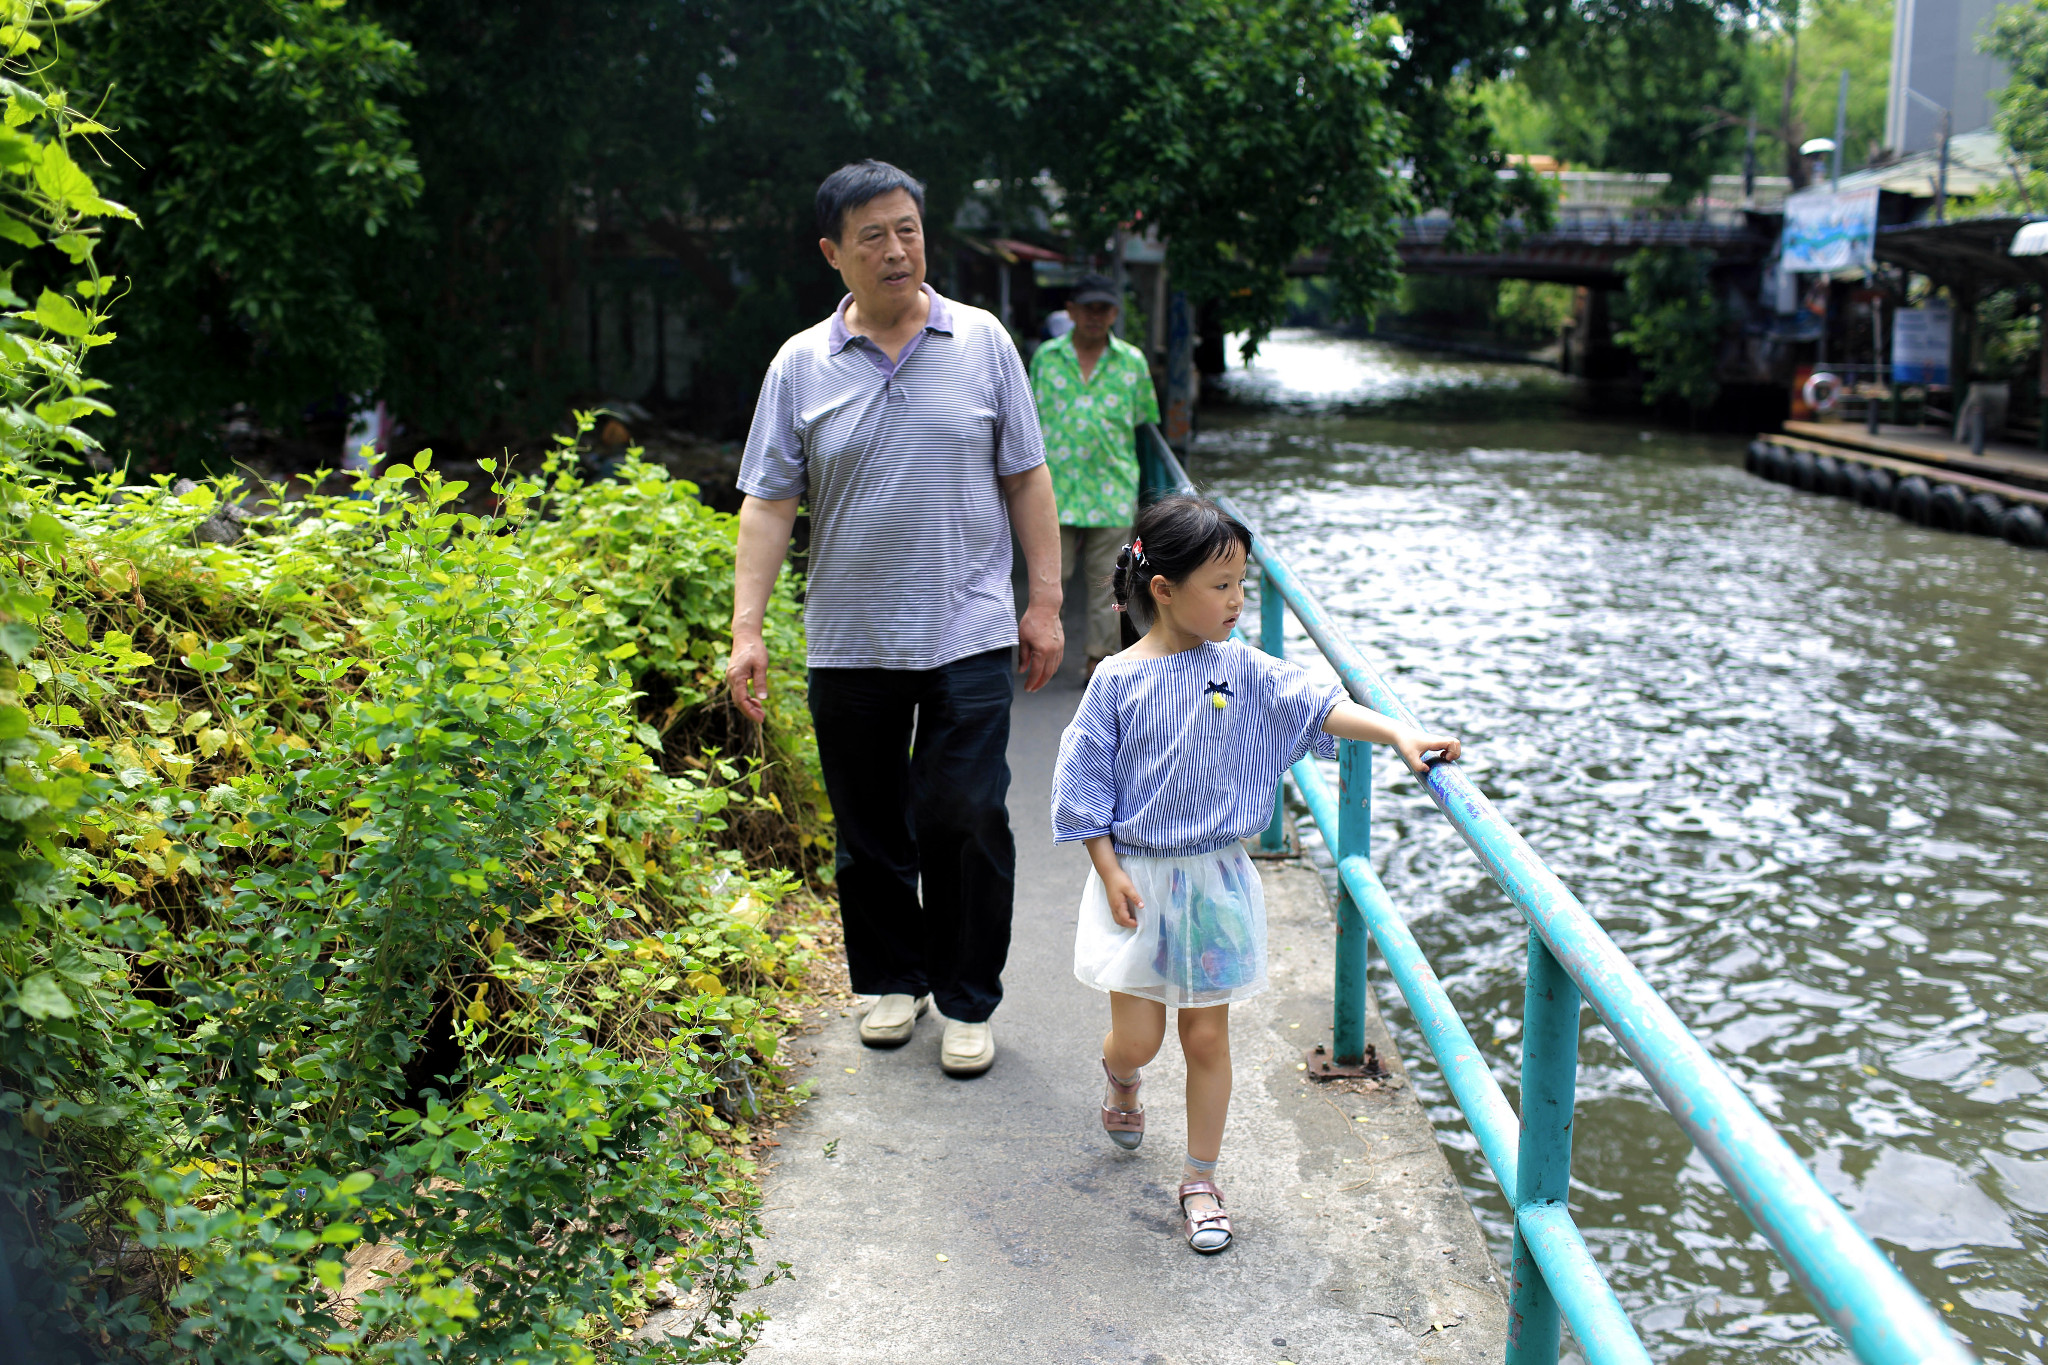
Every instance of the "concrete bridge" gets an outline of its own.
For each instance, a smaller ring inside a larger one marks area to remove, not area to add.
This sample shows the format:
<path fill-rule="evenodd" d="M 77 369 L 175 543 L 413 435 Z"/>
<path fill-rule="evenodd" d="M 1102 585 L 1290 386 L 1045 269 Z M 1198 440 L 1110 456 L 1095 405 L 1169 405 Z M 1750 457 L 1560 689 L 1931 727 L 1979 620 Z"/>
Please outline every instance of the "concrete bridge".
<path fill-rule="evenodd" d="M 1536 280 L 1607 290 L 1621 287 L 1620 261 L 1647 246 L 1685 246 L 1713 252 L 1718 266 L 1755 266 L 1767 257 L 1790 183 L 1781 177 L 1755 177 L 1746 187 L 1741 176 L 1713 176 L 1707 192 L 1681 207 L 1667 201 L 1668 175 L 1556 170 L 1541 176 L 1557 193 L 1553 225 L 1537 233 L 1512 224 L 1493 249 L 1477 251 L 1455 245 L 1453 224 L 1448 213 L 1437 211 L 1404 221 L 1397 249 L 1405 272 L 1476 278 Z M 1304 277 L 1326 272 L 1328 253 L 1309 253 L 1296 262 L 1290 273 Z"/>
<path fill-rule="evenodd" d="M 1645 247 L 1678 246 L 1710 251 L 1719 266 L 1759 264 L 1766 256 L 1776 233 L 1741 222 L 1709 219 L 1622 218 L 1603 212 L 1561 212 L 1552 228 L 1540 233 L 1505 232 L 1501 243 L 1491 250 L 1473 251 L 1453 246 L 1448 219 L 1428 218 L 1408 220 L 1398 244 L 1405 272 L 1476 278 L 1537 280 L 1600 289 L 1621 288 L 1620 262 Z"/>
<path fill-rule="evenodd" d="M 1605 290 L 1623 287 L 1620 263 L 1633 253 L 1652 246 L 1682 246 L 1712 251 L 1718 265 L 1756 266 L 1767 257 L 1776 231 L 1725 215 L 1706 218 L 1624 216 L 1605 211 L 1560 211 L 1553 225 L 1543 232 L 1526 232 L 1511 224 L 1495 247 L 1477 251 L 1456 244 L 1451 219 L 1439 214 L 1406 220 L 1397 247 L 1404 272 L 1473 278 L 1538 280 Z M 1290 268 L 1289 274 L 1303 278 L 1327 273 L 1328 252 L 1303 254 Z"/>

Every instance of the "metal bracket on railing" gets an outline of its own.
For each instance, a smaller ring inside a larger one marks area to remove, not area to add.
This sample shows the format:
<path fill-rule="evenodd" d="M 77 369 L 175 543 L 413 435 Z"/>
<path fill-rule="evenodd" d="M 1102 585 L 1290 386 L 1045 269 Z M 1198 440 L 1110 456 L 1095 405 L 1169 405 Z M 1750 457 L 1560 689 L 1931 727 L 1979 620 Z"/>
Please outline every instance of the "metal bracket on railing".
<path fill-rule="evenodd" d="M 1303 1052 L 1309 1079 L 1321 1081 L 1349 1078 L 1382 1079 L 1389 1074 L 1378 1056 L 1375 1044 L 1364 1044 L 1362 1059 L 1356 1062 L 1341 1062 L 1335 1059 L 1321 1043 Z"/>
<path fill-rule="evenodd" d="M 1267 848 L 1267 835 L 1262 833 L 1258 840 L 1251 845 L 1249 855 L 1255 861 L 1287 861 L 1303 856 L 1304 850 L 1291 820 L 1281 820 L 1280 845 L 1276 848 Z"/>

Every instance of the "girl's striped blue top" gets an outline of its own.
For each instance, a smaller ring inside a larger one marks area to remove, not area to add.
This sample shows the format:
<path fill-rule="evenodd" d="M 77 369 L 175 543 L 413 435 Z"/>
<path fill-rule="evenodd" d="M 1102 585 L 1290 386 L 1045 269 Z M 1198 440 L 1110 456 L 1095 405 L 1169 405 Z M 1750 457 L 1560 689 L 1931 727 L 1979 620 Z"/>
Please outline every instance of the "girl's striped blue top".
<path fill-rule="evenodd" d="M 1346 696 L 1339 684 L 1314 682 L 1302 668 L 1233 640 L 1151 660 L 1112 656 L 1097 667 L 1075 717 L 1062 736 L 1053 782 L 1052 819 L 1057 843 L 1110 834 L 1117 853 L 1146 856 L 1191 856 L 1225 848 L 1264 829 L 1271 820 L 1274 787 L 1287 768 L 1311 751 L 1333 759 L 1336 740 L 1320 729 L 1325 716 Z"/>

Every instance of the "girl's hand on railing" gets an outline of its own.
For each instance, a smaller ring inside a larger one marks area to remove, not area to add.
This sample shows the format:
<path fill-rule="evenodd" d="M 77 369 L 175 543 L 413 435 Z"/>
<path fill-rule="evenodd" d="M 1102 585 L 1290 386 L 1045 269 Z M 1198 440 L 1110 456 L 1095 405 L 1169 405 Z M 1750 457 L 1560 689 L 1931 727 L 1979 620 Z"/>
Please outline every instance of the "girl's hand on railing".
<path fill-rule="evenodd" d="M 1393 746 L 1413 773 L 1421 776 L 1429 769 L 1428 755 L 1439 752 L 1443 761 L 1457 761 L 1461 752 L 1461 742 L 1455 737 L 1426 734 L 1420 731 L 1403 727 L 1394 740 Z"/>
<path fill-rule="evenodd" d="M 1427 734 L 1349 700 L 1337 702 L 1324 719 L 1322 729 L 1327 733 L 1343 738 L 1387 745 L 1396 749 L 1411 771 L 1419 775 L 1427 770 L 1429 753 L 1440 753 L 1444 761 L 1456 761 L 1461 751 L 1460 741 L 1449 736 Z"/>

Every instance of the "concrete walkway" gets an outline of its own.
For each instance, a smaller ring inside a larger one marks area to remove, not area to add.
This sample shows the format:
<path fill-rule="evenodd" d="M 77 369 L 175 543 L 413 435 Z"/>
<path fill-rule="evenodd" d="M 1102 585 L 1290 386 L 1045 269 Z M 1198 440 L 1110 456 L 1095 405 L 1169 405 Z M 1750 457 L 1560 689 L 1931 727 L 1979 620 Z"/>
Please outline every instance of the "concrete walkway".
<path fill-rule="evenodd" d="M 891 1052 L 863 1048 L 851 1011 L 810 1040 L 814 1094 L 788 1129 L 766 1185 L 764 1262 L 789 1261 L 794 1276 L 748 1298 L 772 1318 L 751 1359 L 764 1365 L 1128 1362 L 1132 1365 L 1241 1365 L 1245 1362 L 1499 1362 L 1507 1323 L 1500 1278 L 1421 1111 L 1404 1082 L 1312 1084 L 1297 1070 L 1303 1048 L 1328 1040 L 1330 910 L 1317 874 L 1299 862 L 1265 863 L 1274 989 L 1233 1011 L 1235 1095 L 1218 1178 L 1233 1211 L 1237 1245 L 1210 1259 L 1183 1244 L 1173 1200 L 1185 1136 L 1177 1044 L 1146 1071 L 1150 1131 L 1139 1153 L 1117 1151 L 1099 1131 L 1099 1053 L 1107 1003 L 1071 975 L 1072 928 L 1086 854 L 1050 843 L 1048 782 L 1059 735 L 1080 695 L 1073 669 L 1041 693 L 1017 698 L 1010 752 L 1020 876 L 1005 1003 L 994 1018 L 1000 1057 L 986 1077 L 956 1082 L 938 1069 L 941 1020 L 927 1015 L 910 1044 Z M 1369 1024 L 1383 1059 L 1396 1054 L 1376 1014 Z"/>

